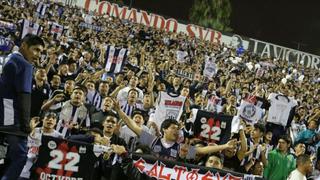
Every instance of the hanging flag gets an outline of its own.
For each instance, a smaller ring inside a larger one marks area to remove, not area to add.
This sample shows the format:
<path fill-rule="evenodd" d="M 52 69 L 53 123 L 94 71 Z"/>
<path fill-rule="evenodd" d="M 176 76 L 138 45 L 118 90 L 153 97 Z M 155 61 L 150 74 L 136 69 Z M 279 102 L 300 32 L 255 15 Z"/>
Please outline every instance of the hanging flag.
<path fill-rule="evenodd" d="M 29 34 L 40 35 L 42 30 L 42 28 L 39 24 L 31 22 L 31 21 L 24 19 L 22 23 L 23 23 L 23 24 L 21 39 L 24 38 L 25 35 Z"/>
<path fill-rule="evenodd" d="M 62 36 L 66 29 L 65 30 L 64 26 L 59 24 L 55 22 L 51 22 L 47 23 L 49 24 L 49 29 L 50 33 L 52 33 L 54 37 L 54 39 L 58 39 Z"/>
<path fill-rule="evenodd" d="M 37 6 L 37 10 L 36 11 L 39 17 L 44 17 L 47 9 L 49 6 L 49 4 L 45 4 L 44 2 L 39 2 Z"/>
<path fill-rule="evenodd" d="M 10 32 L 15 32 L 17 27 L 16 26 L 14 23 L 12 23 L 0 20 L 0 29 L 1 31 Z"/>
<path fill-rule="evenodd" d="M 128 54 L 128 49 L 124 48 L 117 48 L 114 46 L 108 45 L 106 49 L 106 54 L 105 69 L 107 72 L 118 73 L 122 70 L 123 66 Z"/>

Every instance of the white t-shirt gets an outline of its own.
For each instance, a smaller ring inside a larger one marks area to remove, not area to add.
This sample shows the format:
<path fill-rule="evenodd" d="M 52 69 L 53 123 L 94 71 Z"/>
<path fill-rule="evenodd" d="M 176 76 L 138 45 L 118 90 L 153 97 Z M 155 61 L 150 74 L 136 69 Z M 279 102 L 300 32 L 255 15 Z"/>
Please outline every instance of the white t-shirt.
<path fill-rule="evenodd" d="M 271 107 L 269 108 L 269 112 L 267 122 L 269 122 L 280 125 L 285 126 L 287 125 L 288 117 L 289 119 L 290 112 L 293 107 L 297 106 L 297 101 L 290 97 L 274 93 L 271 93 L 268 98 L 270 101 Z"/>
<path fill-rule="evenodd" d="M 188 56 L 188 52 L 184 51 L 182 51 L 178 50 L 176 53 L 177 57 L 177 61 L 183 63 L 186 61 L 186 56 Z"/>
<path fill-rule="evenodd" d="M 249 123 L 254 124 L 256 123 L 263 118 L 263 111 L 260 107 L 256 106 L 253 104 L 243 100 L 242 99 L 241 104 L 238 110 L 238 115 L 244 119 Z"/>
<path fill-rule="evenodd" d="M 163 121 L 167 119 L 176 119 L 178 122 L 182 114 L 183 110 L 184 103 L 186 99 L 186 97 L 180 95 L 178 96 L 172 96 L 170 95 L 166 92 L 160 92 L 156 103 L 154 119 L 153 120 L 159 128 L 160 128 Z"/>
<path fill-rule="evenodd" d="M 287 179 L 288 180 L 307 180 L 306 176 L 301 173 L 298 169 L 294 169 L 296 170 L 292 171 Z"/>
<path fill-rule="evenodd" d="M 129 144 L 129 142 L 131 138 L 132 137 L 136 137 L 137 135 L 129 128 L 126 125 L 122 127 L 121 126 L 120 133 L 119 137 L 124 139 L 127 144 Z M 147 126 L 143 125 L 142 128 L 144 131 L 149 132 L 149 128 Z"/>
<path fill-rule="evenodd" d="M 216 74 L 217 70 L 216 64 L 214 59 L 216 58 L 207 56 L 205 60 L 205 66 L 203 71 L 203 75 L 209 78 L 211 78 Z M 210 61 L 210 58 L 214 58 L 212 59 Z"/>

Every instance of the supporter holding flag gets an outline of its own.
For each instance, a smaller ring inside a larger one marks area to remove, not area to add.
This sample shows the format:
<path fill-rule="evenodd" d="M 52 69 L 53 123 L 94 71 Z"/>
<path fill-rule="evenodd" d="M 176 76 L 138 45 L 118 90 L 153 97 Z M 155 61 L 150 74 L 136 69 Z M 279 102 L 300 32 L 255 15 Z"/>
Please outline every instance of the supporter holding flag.
<path fill-rule="evenodd" d="M 33 117 L 30 122 L 31 133 L 28 137 L 28 153 L 27 157 L 28 157 L 25 165 L 20 175 L 20 180 L 25 180 L 30 178 L 30 171 L 32 166 L 36 160 L 39 152 L 39 148 L 41 145 L 41 139 L 42 135 L 55 137 L 62 138 L 62 134 L 55 130 L 55 126 L 57 121 L 57 117 L 55 113 L 49 112 L 47 112 L 42 119 L 42 120 L 38 117 Z M 42 123 L 42 127 L 36 127 L 41 123 Z"/>

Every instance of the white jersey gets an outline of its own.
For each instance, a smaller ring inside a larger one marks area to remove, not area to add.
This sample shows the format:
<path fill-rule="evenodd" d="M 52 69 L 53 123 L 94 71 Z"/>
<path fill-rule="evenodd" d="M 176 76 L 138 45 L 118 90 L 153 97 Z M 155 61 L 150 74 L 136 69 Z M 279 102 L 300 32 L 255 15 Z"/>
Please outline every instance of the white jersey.
<path fill-rule="evenodd" d="M 240 106 L 238 110 L 238 116 L 244 119 L 249 123 L 254 124 L 256 123 L 263 118 L 263 111 L 260 107 L 256 106 L 253 104 L 246 101 L 242 100 Z"/>
<path fill-rule="evenodd" d="M 157 125 L 160 128 L 163 121 L 167 119 L 174 119 L 178 121 L 179 121 L 180 118 L 183 111 L 183 108 L 186 97 L 180 95 L 178 96 L 174 96 L 170 95 L 166 92 L 160 92 L 158 97 L 155 109 L 156 109 L 155 112 L 154 121 Z"/>
<path fill-rule="evenodd" d="M 299 123 L 298 121 L 298 123 L 294 121 L 292 121 L 291 124 L 290 128 L 289 126 L 289 131 L 292 142 L 295 142 L 295 140 L 298 134 L 299 133 L 305 130 L 306 130 L 306 125 L 303 123 Z"/>
<path fill-rule="evenodd" d="M 62 138 L 62 134 L 55 130 L 51 133 L 44 133 L 42 130 L 42 128 L 35 128 L 33 137 L 29 136 L 28 135 L 28 140 L 27 145 L 29 149 L 28 148 L 27 160 L 25 165 L 20 175 L 20 177 L 26 178 L 30 178 L 30 170 L 34 163 L 37 157 L 39 152 L 39 148 L 41 144 L 41 141 L 42 135 L 54 137 L 58 138 Z"/>
<path fill-rule="evenodd" d="M 216 58 L 207 56 L 205 60 L 205 66 L 203 71 L 203 75 L 206 77 L 211 78 L 216 74 L 217 70 L 216 64 L 214 59 Z"/>
<path fill-rule="evenodd" d="M 120 133 L 119 137 L 124 139 L 127 144 L 129 144 L 129 142 L 131 138 L 132 137 L 136 137 L 137 135 L 129 128 L 126 125 L 122 127 L 120 129 Z M 143 125 L 142 128 L 144 131 L 149 132 L 149 128 L 147 126 Z"/>
<path fill-rule="evenodd" d="M 284 126 L 288 125 L 287 124 L 291 109 L 296 106 L 297 106 L 297 101 L 292 98 L 288 98 L 288 97 L 283 95 L 272 93 L 271 93 L 268 98 L 270 102 L 271 106 L 269 109 L 269 112 L 267 122 L 269 122 L 280 125 Z"/>
<path fill-rule="evenodd" d="M 209 99 L 208 100 L 207 107 L 204 109 L 209 112 L 214 112 L 221 113 L 223 108 L 222 103 L 222 99 L 217 96 L 213 96 Z"/>
<path fill-rule="evenodd" d="M 176 55 L 177 59 L 177 61 L 181 63 L 187 62 L 186 61 L 186 57 L 188 56 L 188 52 L 184 51 L 182 51 L 178 50 L 176 53 L 177 57 Z"/>

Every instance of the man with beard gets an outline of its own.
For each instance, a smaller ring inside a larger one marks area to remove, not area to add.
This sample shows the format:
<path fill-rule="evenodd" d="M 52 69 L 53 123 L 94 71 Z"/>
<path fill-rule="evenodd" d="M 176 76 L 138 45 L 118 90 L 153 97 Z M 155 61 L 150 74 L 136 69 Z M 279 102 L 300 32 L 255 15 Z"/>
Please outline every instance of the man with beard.
<path fill-rule="evenodd" d="M 90 119 L 88 113 L 88 111 L 84 104 L 84 100 L 86 91 L 85 87 L 80 86 L 76 86 L 78 87 L 75 87 L 71 95 L 71 99 L 70 100 L 65 102 L 62 108 L 60 115 L 58 124 L 56 129 L 66 137 L 73 134 L 77 134 L 80 129 L 82 128 L 86 128 L 90 127 Z"/>

